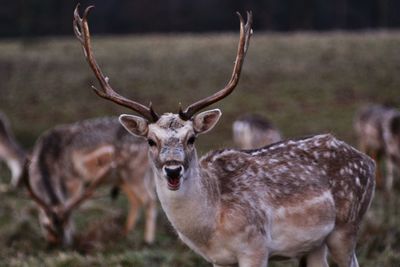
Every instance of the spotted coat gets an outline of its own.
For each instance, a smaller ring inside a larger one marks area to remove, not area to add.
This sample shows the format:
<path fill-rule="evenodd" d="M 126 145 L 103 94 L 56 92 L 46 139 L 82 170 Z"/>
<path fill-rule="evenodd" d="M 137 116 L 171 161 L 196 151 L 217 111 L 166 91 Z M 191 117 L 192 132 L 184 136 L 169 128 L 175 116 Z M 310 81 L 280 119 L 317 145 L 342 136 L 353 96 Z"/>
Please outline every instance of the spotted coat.
<path fill-rule="evenodd" d="M 156 183 L 157 193 L 164 211 L 181 239 L 191 248 L 210 262 L 217 266 L 265 266 L 269 259 L 307 257 L 307 262 L 313 262 L 319 266 L 326 266 L 326 251 L 328 246 L 336 262 L 341 266 L 358 266 L 354 250 L 360 224 L 372 200 L 375 184 L 374 175 L 375 165 L 372 159 L 329 134 L 312 136 L 300 139 L 286 140 L 258 149 L 250 150 L 226 149 L 209 152 L 198 161 L 196 150 L 186 142 L 188 136 L 192 135 L 196 128 L 196 117 L 189 121 L 182 121 L 176 114 L 165 114 L 155 123 L 149 125 L 147 137 L 153 139 L 158 138 L 157 144 L 150 149 L 150 157 L 157 176 Z M 160 160 L 160 152 L 170 140 L 176 140 L 175 145 L 169 147 L 180 151 L 178 160 L 185 171 L 181 177 L 179 190 L 170 191 L 166 185 L 169 179 L 163 171 L 167 162 Z"/>

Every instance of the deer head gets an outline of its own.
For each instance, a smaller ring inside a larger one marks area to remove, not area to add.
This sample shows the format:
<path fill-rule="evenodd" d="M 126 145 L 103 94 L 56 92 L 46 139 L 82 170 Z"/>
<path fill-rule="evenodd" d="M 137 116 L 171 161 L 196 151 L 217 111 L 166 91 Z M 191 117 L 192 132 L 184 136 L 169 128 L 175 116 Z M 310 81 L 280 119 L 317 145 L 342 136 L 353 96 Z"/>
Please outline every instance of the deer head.
<path fill-rule="evenodd" d="M 75 9 L 73 22 L 75 35 L 81 44 L 87 61 L 94 73 L 101 87 L 100 89 L 92 87 L 99 96 L 131 109 L 142 116 L 120 115 L 120 122 L 130 133 L 147 139 L 149 146 L 149 155 L 154 168 L 159 177 L 158 181 L 171 191 L 176 191 L 183 187 L 185 179 L 190 176 L 190 172 L 197 169 L 192 166 L 197 163 L 197 155 L 194 144 L 198 135 L 210 131 L 217 123 L 221 115 L 221 111 L 217 109 L 197 113 L 210 105 L 219 101 L 232 93 L 238 83 L 242 67 L 252 33 L 252 13 L 247 11 L 247 23 L 245 23 L 241 15 L 237 13 L 240 20 L 240 35 L 237 53 L 232 75 L 225 87 L 216 93 L 190 105 L 185 109 L 180 108 L 179 113 L 167 113 L 160 116 L 153 109 L 151 104 L 147 107 L 139 103 L 121 96 L 114 91 L 109 83 L 109 78 L 104 75 L 97 63 L 92 50 L 87 17 L 93 6 L 89 6 L 84 12 L 82 18 L 78 13 L 79 4 Z"/>
<path fill-rule="evenodd" d="M 105 179 L 106 175 L 102 175 L 93 180 L 84 190 L 83 193 L 71 199 L 63 205 L 59 205 L 55 206 L 48 203 L 40 196 L 35 191 L 32 187 L 30 182 L 28 173 L 30 161 L 28 158 L 24 166 L 22 178 L 24 184 L 27 189 L 29 194 L 32 199 L 41 209 L 39 215 L 40 224 L 46 236 L 47 241 L 50 245 L 59 246 L 59 245 L 66 246 L 70 246 L 73 241 L 73 225 L 71 219 L 72 211 L 78 208 L 84 201 L 92 196 L 95 190 Z"/>

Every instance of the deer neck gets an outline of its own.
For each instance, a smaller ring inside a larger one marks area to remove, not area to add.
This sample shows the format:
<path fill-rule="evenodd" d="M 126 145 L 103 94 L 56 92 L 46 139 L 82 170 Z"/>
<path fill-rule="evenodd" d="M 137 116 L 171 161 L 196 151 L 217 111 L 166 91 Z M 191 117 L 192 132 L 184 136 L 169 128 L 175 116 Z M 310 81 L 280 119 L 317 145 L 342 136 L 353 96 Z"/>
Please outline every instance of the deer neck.
<path fill-rule="evenodd" d="M 179 190 L 175 191 L 170 191 L 161 181 L 162 177 L 157 177 L 156 188 L 162 207 L 171 223 L 178 232 L 182 239 L 188 239 L 197 245 L 205 244 L 214 228 L 216 219 L 218 205 L 215 196 L 206 184 L 204 180 L 206 179 L 202 173 L 199 164 L 196 152 L 194 157 L 191 161 L 190 165 L 184 177 Z"/>

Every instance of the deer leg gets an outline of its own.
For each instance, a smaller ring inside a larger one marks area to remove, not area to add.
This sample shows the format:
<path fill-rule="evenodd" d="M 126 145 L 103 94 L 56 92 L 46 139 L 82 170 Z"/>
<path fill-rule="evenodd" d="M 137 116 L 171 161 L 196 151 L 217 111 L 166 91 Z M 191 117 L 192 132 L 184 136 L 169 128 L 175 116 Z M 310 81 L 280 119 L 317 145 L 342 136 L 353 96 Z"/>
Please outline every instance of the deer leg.
<path fill-rule="evenodd" d="M 394 168 L 394 164 L 392 159 L 390 158 L 390 154 L 386 159 L 386 176 L 384 188 L 386 193 L 388 194 L 391 192 L 393 185 Z"/>
<path fill-rule="evenodd" d="M 380 163 L 378 155 L 379 152 L 376 150 L 371 150 L 370 153 L 368 153 L 375 162 L 376 164 L 376 175 L 375 173 L 376 180 L 376 184 L 377 188 L 382 188 L 383 186 L 383 181 L 381 171 Z"/>
<path fill-rule="evenodd" d="M 326 244 L 322 244 L 321 246 L 316 249 L 312 251 L 307 255 L 306 262 L 306 266 L 309 267 L 329 267 L 327 260 L 327 248 Z"/>
<path fill-rule="evenodd" d="M 131 231 L 132 231 L 135 225 L 137 218 L 140 202 L 139 200 L 134 193 L 129 187 L 130 186 L 125 184 L 121 187 L 128 198 L 130 204 L 130 208 L 127 219 L 125 227 L 125 234 L 127 234 Z"/>
<path fill-rule="evenodd" d="M 333 260 L 339 267 L 359 267 L 355 253 L 356 236 L 352 231 L 345 228 L 337 229 L 332 232 L 329 236 L 327 240 L 327 244 Z"/>
<path fill-rule="evenodd" d="M 145 226 L 145 235 L 144 239 L 147 244 L 151 244 L 154 242 L 156 226 L 157 209 L 157 205 L 155 200 L 151 199 L 147 204 L 145 208 L 145 215 L 146 219 Z"/>
<path fill-rule="evenodd" d="M 298 261 L 298 267 L 307 267 L 307 262 L 306 258 L 307 260 L 306 256 L 302 256 Z"/>

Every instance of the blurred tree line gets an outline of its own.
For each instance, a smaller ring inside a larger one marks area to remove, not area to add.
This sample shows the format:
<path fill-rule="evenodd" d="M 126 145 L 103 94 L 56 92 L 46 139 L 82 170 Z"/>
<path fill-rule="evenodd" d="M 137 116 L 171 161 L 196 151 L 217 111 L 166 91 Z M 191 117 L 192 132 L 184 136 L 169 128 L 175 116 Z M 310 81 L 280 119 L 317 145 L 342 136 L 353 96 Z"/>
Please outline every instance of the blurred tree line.
<path fill-rule="evenodd" d="M 196 32 L 237 30 L 237 20 L 232 14 L 236 11 L 254 10 L 255 29 L 260 30 L 286 31 L 299 30 L 369 29 L 384 28 L 394 28 L 400 26 L 400 0 L 394 0 L 94 0 L 90 1 L 81 0 L 82 7 L 92 4 L 96 4 L 96 9 L 91 18 L 91 24 L 96 33 L 111 33 L 180 32 L 185 31 Z M 71 22 L 73 9 L 78 1 L 56 0 L 0 0 L 0 37 L 27 37 L 49 35 L 72 35 Z"/>

